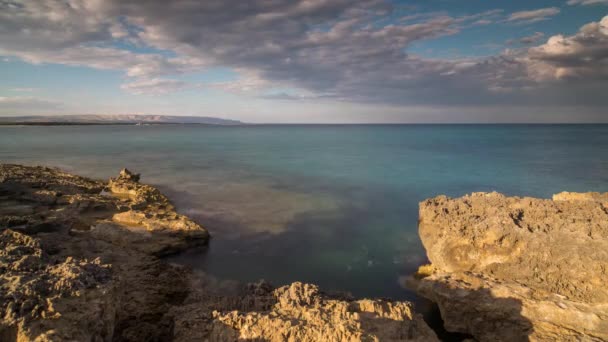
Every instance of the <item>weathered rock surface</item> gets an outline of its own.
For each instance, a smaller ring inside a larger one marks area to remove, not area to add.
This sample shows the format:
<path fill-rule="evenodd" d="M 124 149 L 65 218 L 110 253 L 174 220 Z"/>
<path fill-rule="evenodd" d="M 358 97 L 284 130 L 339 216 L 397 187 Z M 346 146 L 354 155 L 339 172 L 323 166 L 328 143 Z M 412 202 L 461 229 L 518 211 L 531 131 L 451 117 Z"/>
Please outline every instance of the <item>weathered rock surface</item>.
<path fill-rule="evenodd" d="M 296 283 L 275 290 L 265 283 L 247 285 L 209 286 L 204 277 L 182 267 L 166 263 L 160 257 L 206 243 L 208 235 L 204 228 L 177 212 L 169 200 L 153 187 L 139 183 L 139 175 L 124 170 L 107 184 L 62 172 L 57 169 L 0 164 L 0 341 L 234 341 L 244 339 L 278 341 L 437 341 L 435 335 L 407 303 L 376 300 L 355 300 L 324 295 L 313 285 Z"/>
<path fill-rule="evenodd" d="M 212 341 L 234 341 L 238 340 L 273 341 L 438 341 L 436 335 L 426 324 L 420 315 L 414 313 L 410 303 L 378 300 L 354 300 L 342 297 L 334 297 L 321 293 L 316 285 L 296 283 L 276 289 L 264 283 L 251 284 L 239 295 L 230 297 L 222 296 L 213 298 L 206 294 L 193 295 L 186 302 L 192 302 L 178 309 L 187 315 L 177 315 L 175 330 L 177 341 L 201 341 L 205 337 Z M 202 326 L 200 322 L 211 322 Z"/>
<path fill-rule="evenodd" d="M 608 194 L 582 194 L 564 193 L 553 196 L 555 200 L 509 197 L 496 193 L 476 193 L 456 199 L 440 196 L 420 203 L 419 233 L 434 269 L 433 274 L 420 277 L 411 284 L 422 295 L 438 303 L 447 329 L 456 332 L 470 333 L 481 341 L 601 341 L 608 340 L 608 241 Z"/>
<path fill-rule="evenodd" d="M 99 259 L 91 260 L 76 260 L 70 257 L 56 259 L 48 255 L 41 249 L 39 241 L 26 235 L 8 229 L 0 233 L 0 295 L 0 315 L 3 319 L 0 328 L 0 341 L 27 340 L 31 336 L 37 336 L 43 340 L 92 340 L 96 337 L 106 338 L 112 336 L 115 316 L 114 289 L 110 281 L 110 272 L 109 265 L 102 265 Z M 86 301 L 87 305 L 69 300 L 72 297 L 79 297 Z"/>
<path fill-rule="evenodd" d="M 171 254 L 204 244 L 209 238 L 207 231 L 186 216 L 178 214 L 168 199 L 157 189 L 148 185 L 139 183 L 140 175 L 131 173 L 128 169 L 123 169 L 118 177 L 110 179 L 108 186 L 111 193 L 116 196 L 127 199 L 126 205 L 129 210 L 118 212 L 112 216 L 113 223 L 130 228 L 129 240 L 116 233 L 116 227 L 106 222 L 102 227 L 92 227 L 98 238 L 107 238 L 115 243 L 119 243 L 131 246 L 138 246 L 147 253 L 159 255 Z"/>
<path fill-rule="evenodd" d="M 166 198 L 154 188 L 137 184 L 137 177 L 125 178 L 126 170 L 119 176 L 122 186 L 130 186 L 138 201 L 108 191 L 105 183 L 68 174 L 52 168 L 11 165 L 0 165 L 0 286 L 0 341 L 121 341 L 166 340 L 171 337 L 172 318 L 166 315 L 171 306 L 185 298 L 188 292 L 189 278 L 185 270 L 171 266 L 159 260 L 156 256 L 183 250 L 192 246 L 205 243 L 208 235 L 205 229 L 177 213 Z M 127 222 L 114 220 L 114 216 L 131 212 L 135 203 L 137 212 L 161 222 L 151 228 L 140 222 Z"/>

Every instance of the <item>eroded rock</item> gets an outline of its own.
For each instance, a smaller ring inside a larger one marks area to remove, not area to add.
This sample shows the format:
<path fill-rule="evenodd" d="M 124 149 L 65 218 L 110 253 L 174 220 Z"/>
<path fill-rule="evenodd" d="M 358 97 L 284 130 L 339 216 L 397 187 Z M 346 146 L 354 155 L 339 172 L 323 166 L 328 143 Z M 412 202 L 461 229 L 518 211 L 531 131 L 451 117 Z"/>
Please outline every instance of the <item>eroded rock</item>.
<path fill-rule="evenodd" d="M 130 186 L 147 199 L 146 206 L 137 210 L 148 218 L 154 218 L 154 226 L 148 228 L 146 220 L 127 225 L 113 220 L 115 215 L 131 211 L 132 199 L 105 191 L 108 184 L 68 174 L 56 169 L 15 165 L 0 165 L 0 341 L 121 341 L 170 340 L 172 319 L 167 313 L 172 305 L 179 304 L 190 290 L 185 270 L 162 262 L 156 256 L 181 251 L 206 242 L 208 235 L 204 228 L 177 213 L 166 197 L 152 187 L 137 184 L 138 177 L 123 171 L 119 177 L 123 186 Z"/>
<path fill-rule="evenodd" d="M 320 292 L 318 286 L 296 282 L 290 285 L 275 289 L 263 283 L 250 285 L 245 293 L 231 301 L 225 297 L 218 299 L 208 298 L 183 307 L 182 312 L 187 314 L 177 315 L 175 330 L 177 341 L 202 341 L 201 331 L 211 341 L 229 341 L 244 340 L 269 341 L 438 341 L 436 335 L 426 324 L 420 315 L 414 313 L 411 303 L 376 300 L 355 300 L 329 296 Z"/>
<path fill-rule="evenodd" d="M 39 240 L 12 230 L 4 230 L 0 235 L 0 318 L 0 329 L 3 341 L 27 341 L 36 338 L 41 341 L 78 340 L 109 340 L 113 334 L 116 298 L 111 280 L 111 270 L 109 265 L 102 264 L 99 258 L 89 261 L 85 259 L 65 258 L 54 258 L 48 255 L 41 249 Z"/>
<path fill-rule="evenodd" d="M 187 249 L 205 244 L 209 237 L 207 231 L 198 224 L 187 217 L 176 212 L 174 207 L 169 200 L 157 189 L 148 185 L 139 183 L 140 175 L 131 173 L 128 169 L 123 169 L 118 177 L 109 179 L 108 188 L 112 194 L 126 201 L 117 206 L 121 209 L 127 209 L 116 213 L 112 216 L 112 221 L 116 224 L 112 225 L 105 221 L 101 227 L 93 227 L 98 238 L 106 238 L 117 243 L 128 244 L 136 246 L 146 252 L 157 255 L 164 255 L 176 253 Z M 121 227 L 128 231 L 128 238 L 114 235 L 112 229 L 116 227 Z"/>
<path fill-rule="evenodd" d="M 473 334 L 479 341 L 520 341 L 524 339 L 543 341 L 565 340 L 580 341 L 595 341 L 608 340 L 608 237 L 608 212 L 603 201 L 607 194 L 558 194 L 551 200 L 529 198 L 509 197 L 496 193 L 476 193 L 456 199 L 440 196 L 420 203 L 419 233 L 435 272 L 412 283 L 419 293 L 438 303 L 448 330 Z"/>
<path fill-rule="evenodd" d="M 105 341 L 235 341 L 241 339 L 280 341 L 401 341 L 437 341 L 436 336 L 413 310 L 410 303 L 378 300 L 359 300 L 325 295 L 314 285 L 297 283 L 277 289 L 263 282 L 244 286 L 224 283 L 212 287 L 191 270 L 167 263 L 159 257 L 206 243 L 208 235 L 205 229 L 190 219 L 177 213 L 170 201 L 155 188 L 139 183 L 139 176 L 125 169 L 107 184 L 67 174 L 57 169 L 0 164 L 0 341 Z"/>

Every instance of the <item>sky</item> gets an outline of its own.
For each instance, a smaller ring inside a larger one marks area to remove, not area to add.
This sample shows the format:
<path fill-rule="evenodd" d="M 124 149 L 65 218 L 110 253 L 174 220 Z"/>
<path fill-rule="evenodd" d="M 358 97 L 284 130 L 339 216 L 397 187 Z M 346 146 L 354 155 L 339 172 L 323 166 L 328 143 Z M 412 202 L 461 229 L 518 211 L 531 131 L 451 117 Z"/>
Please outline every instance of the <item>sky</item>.
<path fill-rule="evenodd" d="M 255 123 L 427 123 L 608 122 L 608 0 L 500 0 L 230 0 L 141 0 L 0 0 L 0 116 L 78 114 L 153 114 L 221 117 Z"/>

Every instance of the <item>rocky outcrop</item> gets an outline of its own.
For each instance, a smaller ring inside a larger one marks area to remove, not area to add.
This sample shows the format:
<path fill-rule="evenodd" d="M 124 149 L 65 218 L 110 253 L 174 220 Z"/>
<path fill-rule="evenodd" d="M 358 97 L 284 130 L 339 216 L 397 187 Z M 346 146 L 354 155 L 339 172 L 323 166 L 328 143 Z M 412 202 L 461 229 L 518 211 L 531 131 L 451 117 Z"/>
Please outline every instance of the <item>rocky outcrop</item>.
<path fill-rule="evenodd" d="M 140 176 L 125 170 L 107 183 L 67 174 L 57 169 L 0 164 L 0 341 L 105 341 L 233 341 L 246 339 L 276 341 L 437 341 L 436 336 L 413 310 L 410 303 L 379 300 L 358 300 L 322 294 L 316 286 L 298 283 L 276 289 L 265 283 L 211 287 L 204 276 L 179 266 L 166 263 L 160 257 L 206 243 L 209 235 L 204 228 L 176 211 L 170 201 L 155 188 L 139 183 Z"/>
<path fill-rule="evenodd" d="M 410 303 L 379 300 L 355 300 L 339 296 L 332 296 L 322 293 L 317 286 L 298 282 L 276 289 L 263 282 L 248 285 L 240 295 L 229 297 L 210 298 L 207 294 L 198 294 L 190 303 L 178 309 L 187 315 L 177 315 L 175 330 L 177 340 L 188 341 L 200 341 L 205 337 L 213 341 L 255 340 L 260 341 L 438 341 L 435 333 L 428 327 L 419 314 L 415 314 Z M 210 324 L 201 325 L 202 321 Z"/>
<path fill-rule="evenodd" d="M 98 238 L 106 238 L 115 243 L 131 246 L 136 246 L 147 253 L 158 255 L 173 254 L 197 246 L 205 244 L 209 237 L 208 232 L 198 224 L 187 217 L 176 212 L 175 208 L 165 196 L 157 189 L 148 185 L 138 183 L 141 175 L 132 173 L 126 169 L 122 169 L 118 177 L 109 179 L 108 188 L 111 194 L 124 200 L 124 205 L 119 205 L 120 212 L 115 213 L 112 217 L 112 222 L 102 222 L 100 226 L 92 227 Z M 120 233 L 125 226 L 129 230 L 128 239 Z"/>
<path fill-rule="evenodd" d="M 509 197 L 496 193 L 475 193 L 456 199 L 441 196 L 421 202 L 420 207 L 419 233 L 433 267 L 426 267 L 426 272 L 411 280 L 411 285 L 421 294 L 438 304 L 447 330 L 472 334 L 479 341 L 520 341 L 524 340 L 547 341 L 608 341 L 608 230 L 608 194 L 583 194 L 563 193 L 554 196 L 554 200 Z"/>
<path fill-rule="evenodd" d="M 414 314 L 411 304 L 400 302 L 393 303 L 380 300 L 366 300 L 350 301 L 323 297 L 315 285 L 295 283 L 275 290 L 271 294 L 276 303 L 269 310 L 258 312 L 241 312 L 237 311 L 225 312 L 214 312 L 216 322 L 211 336 L 220 340 L 231 340 L 233 336 L 243 340 L 294 341 L 437 341 L 435 334 L 424 322 L 421 316 Z M 226 329 L 218 328 L 220 324 L 231 328 L 226 335 Z"/>
<path fill-rule="evenodd" d="M 145 204 L 111 192 L 105 183 L 65 173 L 57 169 L 0 164 L 0 341 L 121 341 L 170 340 L 172 319 L 167 313 L 171 307 L 185 298 L 188 292 L 189 278 L 185 270 L 163 263 L 157 256 L 205 243 L 208 235 L 204 228 L 177 213 L 168 200 L 154 188 L 137 183 L 138 179 L 119 176 L 121 183 L 134 189 L 134 196 L 145 199 Z M 135 204 L 139 213 L 156 220 L 157 224 L 150 228 L 144 224 L 114 220 L 115 216 L 132 211 Z"/>
<path fill-rule="evenodd" d="M 110 281 L 110 272 L 109 265 L 103 265 L 98 258 L 89 262 L 85 259 L 77 260 L 70 257 L 56 259 L 48 255 L 41 249 L 39 241 L 21 233 L 6 229 L 0 235 L 0 311 L 2 322 L 0 326 L 0 340 L 5 341 L 15 340 L 26 341 L 33 335 L 44 341 L 105 339 L 112 336 L 115 316 L 114 289 Z M 83 300 L 76 302 L 68 299 L 78 297 Z M 88 305 L 81 305 L 84 300 Z"/>

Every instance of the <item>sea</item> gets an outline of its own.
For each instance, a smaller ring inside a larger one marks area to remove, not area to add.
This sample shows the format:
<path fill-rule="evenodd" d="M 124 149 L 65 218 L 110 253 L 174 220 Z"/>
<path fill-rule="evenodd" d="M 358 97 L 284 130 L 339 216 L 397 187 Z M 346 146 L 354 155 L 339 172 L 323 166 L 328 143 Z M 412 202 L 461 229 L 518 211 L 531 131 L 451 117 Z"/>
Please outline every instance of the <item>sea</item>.
<path fill-rule="evenodd" d="M 403 285 L 403 279 L 428 261 L 417 233 L 418 204 L 425 199 L 444 194 L 453 197 L 481 191 L 497 191 L 509 195 L 548 198 L 560 191 L 608 191 L 608 125 L 246 125 L 238 126 L 160 125 L 139 126 L 110 125 L 106 126 L 0 126 L 0 162 L 53 166 L 85 176 L 104 179 L 114 176 L 124 167 L 142 175 L 141 181 L 158 187 L 176 204 L 178 211 L 195 219 L 209 230 L 212 236 L 209 247 L 170 259 L 221 281 L 252 282 L 262 279 L 277 286 L 296 281 L 316 283 L 326 292 L 350 292 L 353 296 L 412 300 L 417 297 Z"/>

